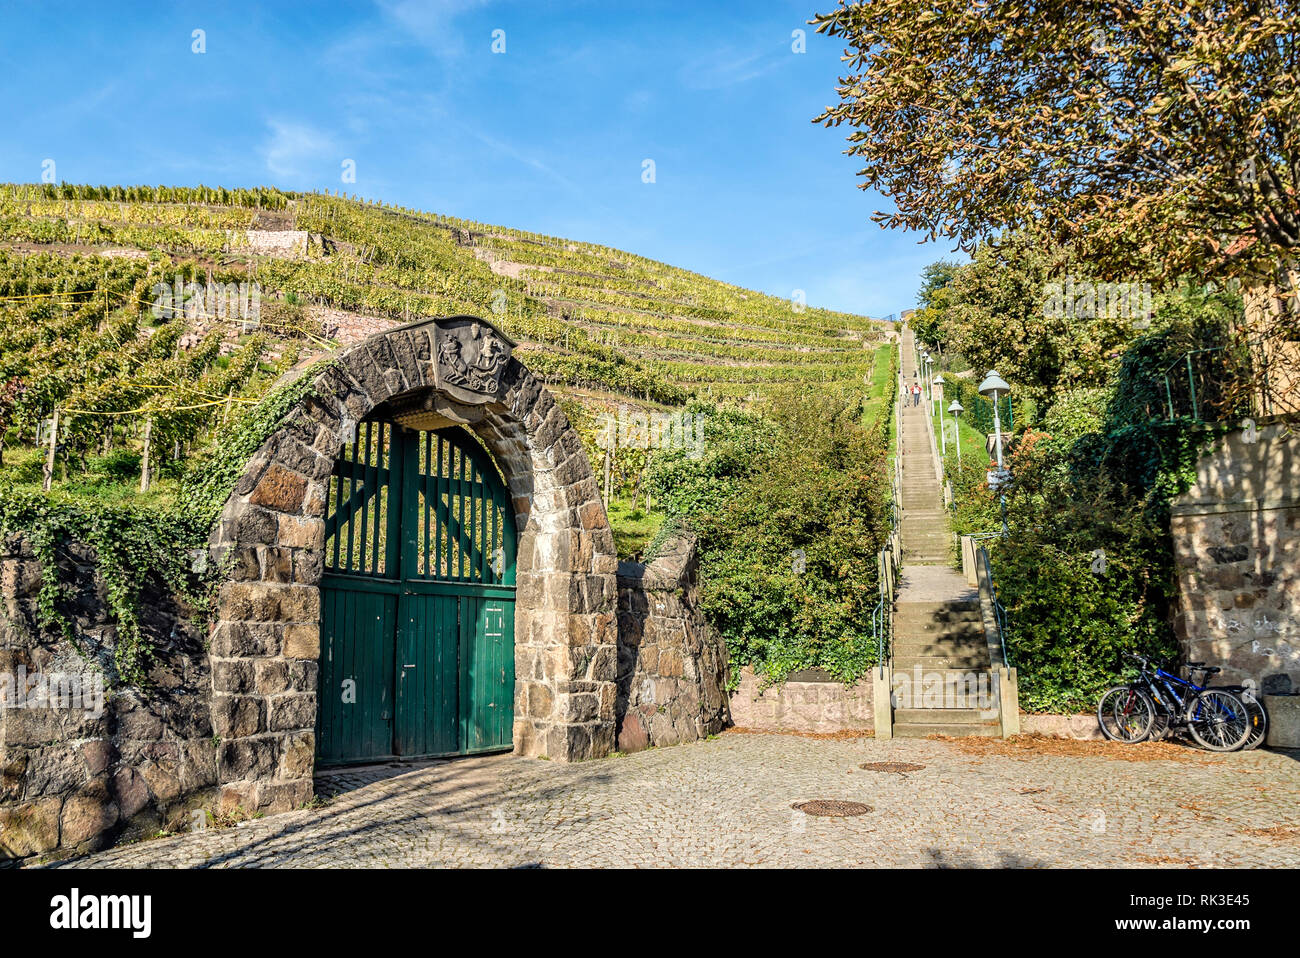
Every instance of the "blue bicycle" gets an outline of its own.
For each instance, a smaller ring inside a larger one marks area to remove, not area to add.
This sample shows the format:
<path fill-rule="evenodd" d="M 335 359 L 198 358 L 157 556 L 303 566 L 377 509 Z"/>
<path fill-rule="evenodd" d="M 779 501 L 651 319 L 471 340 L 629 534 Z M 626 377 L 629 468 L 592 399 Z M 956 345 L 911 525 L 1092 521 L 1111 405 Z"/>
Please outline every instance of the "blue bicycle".
<path fill-rule="evenodd" d="M 1240 698 L 1223 689 L 1204 688 L 1166 671 L 1140 655 L 1125 653 L 1126 657 L 1138 664 L 1138 676 L 1128 684 L 1114 687 L 1102 695 L 1098 707 L 1099 724 L 1104 735 L 1115 742 L 1136 743 L 1153 736 L 1160 738 L 1175 728 L 1185 728 L 1200 746 L 1211 751 L 1225 752 L 1241 748 L 1251 736 L 1253 725 L 1246 706 Z M 1207 676 L 1220 670 L 1195 663 Z"/>

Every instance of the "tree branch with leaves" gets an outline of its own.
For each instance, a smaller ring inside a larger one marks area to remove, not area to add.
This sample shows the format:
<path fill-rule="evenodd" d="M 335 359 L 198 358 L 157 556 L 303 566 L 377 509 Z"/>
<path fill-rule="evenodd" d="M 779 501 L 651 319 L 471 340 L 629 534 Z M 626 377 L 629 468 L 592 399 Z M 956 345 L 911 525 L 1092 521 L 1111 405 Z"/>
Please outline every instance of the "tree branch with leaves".
<path fill-rule="evenodd" d="M 845 4 L 812 20 L 818 32 L 843 40 L 849 73 L 838 84 L 839 101 L 814 121 L 849 128 L 847 153 L 863 161 L 861 186 L 891 198 L 896 209 L 874 214 L 876 222 L 954 240 L 963 250 L 1006 230 L 1036 230 L 1089 260 L 1104 277 L 1267 276 L 1300 254 L 1300 80 L 1295 47 L 1298 0 L 1158 0 L 1142 3 L 1089 0 L 874 0 Z"/>

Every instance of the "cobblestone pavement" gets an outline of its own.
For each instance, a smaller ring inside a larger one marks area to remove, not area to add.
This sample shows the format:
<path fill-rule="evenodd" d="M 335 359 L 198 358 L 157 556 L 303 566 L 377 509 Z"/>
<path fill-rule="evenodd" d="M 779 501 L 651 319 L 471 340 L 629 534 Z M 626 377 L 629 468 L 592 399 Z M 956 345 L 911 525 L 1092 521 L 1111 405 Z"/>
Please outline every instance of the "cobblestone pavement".
<path fill-rule="evenodd" d="M 1044 754 L 975 754 L 944 740 L 842 741 L 731 732 L 709 741 L 571 765 L 501 756 L 462 759 L 410 767 L 381 766 L 318 778 L 318 791 L 329 804 L 197 834 L 150 840 L 64 863 L 64 867 L 684 866 L 1300 866 L 1300 752 L 1252 752 L 1218 756 L 1186 749 L 1187 761 L 1136 761 Z M 853 818 L 809 817 L 791 804 L 811 799 L 853 800 L 873 806 L 871 813 Z M 925 769 L 909 773 L 863 771 L 858 765 L 882 760 L 923 764 Z"/>

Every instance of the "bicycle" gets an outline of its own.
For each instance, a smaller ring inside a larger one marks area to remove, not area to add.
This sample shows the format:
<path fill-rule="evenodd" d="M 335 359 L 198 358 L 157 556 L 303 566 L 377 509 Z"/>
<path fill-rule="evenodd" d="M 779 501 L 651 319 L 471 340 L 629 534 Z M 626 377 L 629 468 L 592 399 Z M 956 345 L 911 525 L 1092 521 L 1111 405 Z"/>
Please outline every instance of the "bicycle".
<path fill-rule="evenodd" d="M 1212 686 L 1213 689 L 1226 691 L 1237 697 L 1244 705 L 1251 728 L 1245 743 L 1240 747 L 1244 751 L 1253 750 L 1263 744 L 1267 736 L 1269 723 L 1266 708 L 1256 696 L 1254 687 L 1241 685 Z M 1189 669 L 1194 665 L 1201 666 L 1203 663 L 1188 663 Z M 1214 668 L 1209 674 L 1220 672 L 1219 668 Z"/>
<path fill-rule="evenodd" d="M 1203 688 L 1166 671 L 1140 655 L 1125 652 L 1125 657 L 1138 663 L 1138 676 L 1128 684 L 1114 687 L 1101 695 L 1097 710 L 1099 725 L 1104 736 L 1113 741 L 1134 744 L 1150 738 L 1160 720 L 1164 721 L 1156 738 L 1161 738 L 1174 728 L 1185 728 L 1198 745 L 1210 751 L 1227 752 L 1241 747 L 1250 739 L 1254 727 L 1248 715 L 1246 702 L 1227 690 Z M 1206 668 L 1203 663 L 1194 663 L 1195 668 L 1211 674 L 1219 670 Z"/>
<path fill-rule="evenodd" d="M 1250 728 L 1246 740 L 1239 748 L 1244 751 L 1256 749 L 1266 740 L 1268 728 L 1268 717 L 1264 706 L 1254 694 L 1255 690 L 1253 686 L 1237 685 L 1225 685 L 1221 686 L 1209 686 L 1211 690 L 1228 692 L 1242 702 Z M 1204 662 L 1187 662 L 1189 677 L 1198 671 L 1204 675 L 1202 681 L 1208 681 L 1212 676 L 1220 673 L 1222 668 L 1209 666 Z"/>

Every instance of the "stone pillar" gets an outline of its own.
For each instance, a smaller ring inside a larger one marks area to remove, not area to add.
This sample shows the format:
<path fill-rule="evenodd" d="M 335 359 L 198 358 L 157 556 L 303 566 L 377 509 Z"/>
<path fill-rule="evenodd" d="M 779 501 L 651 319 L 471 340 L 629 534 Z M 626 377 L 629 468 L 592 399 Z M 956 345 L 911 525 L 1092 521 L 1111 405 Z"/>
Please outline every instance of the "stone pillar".
<path fill-rule="evenodd" d="M 892 739 L 893 710 L 892 705 L 892 667 L 881 664 L 872 669 L 872 686 L 874 717 L 874 738 L 885 740 Z"/>
<path fill-rule="evenodd" d="M 1300 749 L 1300 692 L 1290 694 L 1264 694 L 1261 699 L 1268 716 L 1268 731 L 1265 745 L 1270 747 L 1292 749 Z"/>
<path fill-rule="evenodd" d="M 649 563 L 625 562 L 618 564 L 618 674 L 616 708 L 619 750 L 626 752 L 696 740 L 721 731 L 731 722 L 726 684 L 728 673 L 725 644 L 707 626 L 699 607 L 695 537 L 685 534 L 666 544 L 658 557 Z"/>

